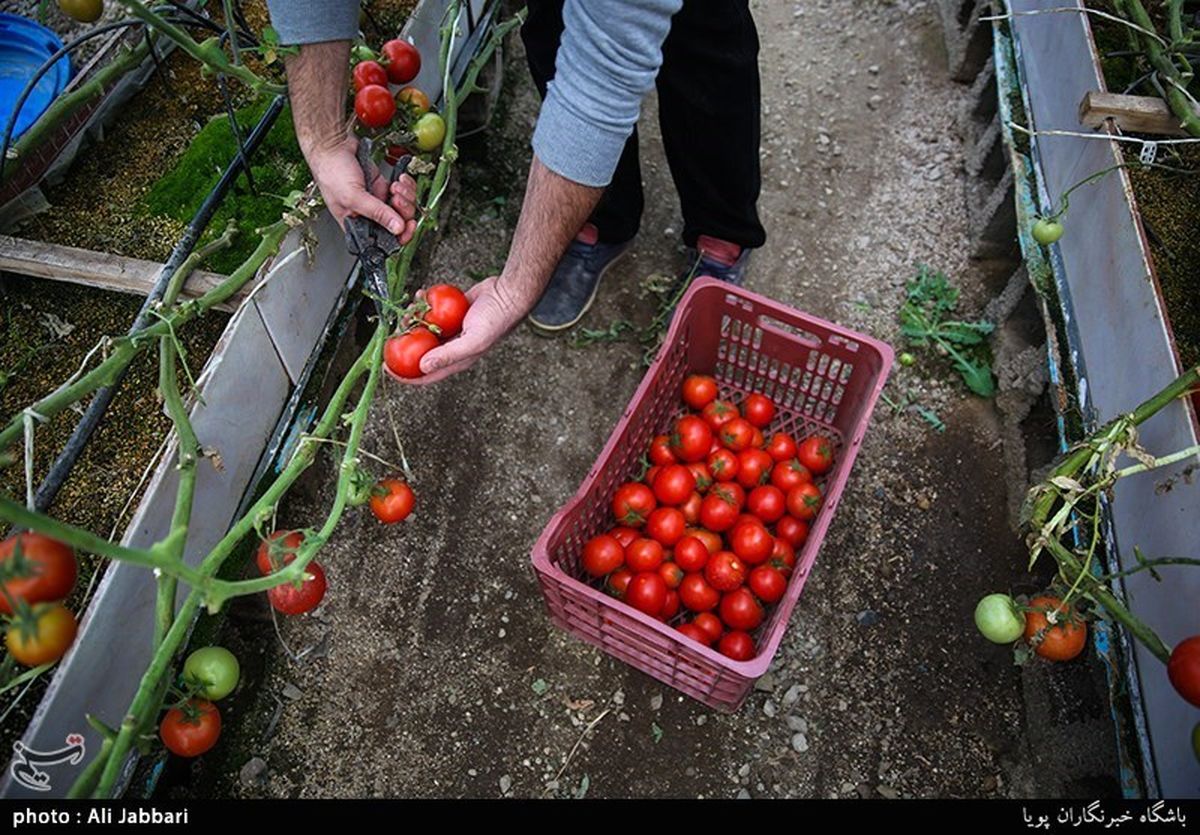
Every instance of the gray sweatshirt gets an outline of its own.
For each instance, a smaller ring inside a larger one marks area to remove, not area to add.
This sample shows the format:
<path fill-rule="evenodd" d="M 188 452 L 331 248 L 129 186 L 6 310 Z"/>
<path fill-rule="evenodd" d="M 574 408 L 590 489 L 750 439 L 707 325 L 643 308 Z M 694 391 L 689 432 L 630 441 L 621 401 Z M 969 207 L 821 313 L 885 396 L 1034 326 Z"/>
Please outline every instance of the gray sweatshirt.
<path fill-rule="evenodd" d="M 533 150 L 543 164 L 568 180 L 599 188 L 610 183 L 624 144 L 638 121 L 642 99 L 652 86 L 662 61 L 662 45 L 670 29 L 670 19 L 682 6 L 682 0 L 565 0 L 563 14 L 565 26 L 556 60 L 556 78 L 550 83 L 532 139 Z M 285 45 L 353 39 L 358 33 L 358 0 L 319 1 L 315 0 L 267 0 L 273 24 Z"/>

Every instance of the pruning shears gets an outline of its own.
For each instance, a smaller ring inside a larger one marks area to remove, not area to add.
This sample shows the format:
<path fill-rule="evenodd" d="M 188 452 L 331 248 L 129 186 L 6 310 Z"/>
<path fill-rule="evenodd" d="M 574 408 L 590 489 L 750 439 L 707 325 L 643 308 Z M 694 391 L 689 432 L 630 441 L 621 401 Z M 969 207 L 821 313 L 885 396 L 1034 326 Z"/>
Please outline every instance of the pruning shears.
<path fill-rule="evenodd" d="M 366 289 L 375 296 L 376 307 L 381 317 L 387 314 L 385 303 L 389 298 L 386 264 L 388 258 L 402 247 L 396 237 L 375 221 L 362 216 L 347 216 L 344 220 L 345 238 L 348 251 L 359 258 L 364 276 Z M 369 184 L 374 172 L 374 166 L 371 160 L 371 141 L 363 137 L 359 142 L 356 155 L 364 176 L 364 184 Z M 392 171 L 389 186 L 407 171 L 412 155 L 406 154 L 398 159 Z"/>

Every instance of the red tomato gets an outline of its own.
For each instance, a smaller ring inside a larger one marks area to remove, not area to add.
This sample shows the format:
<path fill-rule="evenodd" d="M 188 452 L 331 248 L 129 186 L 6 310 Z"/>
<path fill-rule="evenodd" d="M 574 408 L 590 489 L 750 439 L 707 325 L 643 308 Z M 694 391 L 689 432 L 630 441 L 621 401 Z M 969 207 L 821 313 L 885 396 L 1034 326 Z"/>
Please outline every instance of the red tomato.
<path fill-rule="evenodd" d="M 606 587 L 609 594 L 619 599 L 624 599 L 629 584 L 634 575 L 632 571 L 627 567 L 623 567 L 610 574 L 606 582 Z"/>
<path fill-rule="evenodd" d="M 742 585 L 746 578 L 747 570 L 745 564 L 740 561 L 734 553 L 727 551 L 720 551 L 712 556 L 705 567 L 704 576 L 708 583 L 716 590 L 724 592 L 731 591 Z"/>
<path fill-rule="evenodd" d="M 639 534 L 635 529 L 629 527 L 619 526 L 611 529 L 608 534 L 617 540 L 623 548 L 627 547 L 631 542 L 638 538 Z"/>
<path fill-rule="evenodd" d="M 765 428 L 773 419 L 776 410 L 774 405 L 770 399 L 759 393 L 752 393 L 747 397 L 742 406 L 743 415 L 747 421 L 757 428 Z"/>
<path fill-rule="evenodd" d="M 719 532 L 727 530 L 733 526 L 739 511 L 732 497 L 727 493 L 718 494 L 714 491 L 709 493 L 702 502 L 700 514 L 701 523 L 709 530 Z"/>
<path fill-rule="evenodd" d="M 648 468 L 642 480 L 645 483 L 653 488 L 653 484 L 662 468 L 657 465 L 655 465 Z"/>
<path fill-rule="evenodd" d="M 422 357 L 439 344 L 437 336 L 424 327 L 418 327 L 404 334 L 390 337 L 384 345 L 384 361 L 390 371 L 400 377 L 407 378 L 416 378 L 421 376 L 420 363 Z"/>
<path fill-rule="evenodd" d="M 770 565 L 758 565 L 750 572 L 747 583 L 750 589 L 759 599 L 768 604 L 776 603 L 784 596 L 787 586 L 787 581 L 782 572 Z"/>
<path fill-rule="evenodd" d="M 663 604 L 659 612 L 658 617 L 665 622 L 678 614 L 680 607 L 680 598 L 677 591 L 668 587 L 665 595 Z"/>
<path fill-rule="evenodd" d="M 708 549 L 700 539 L 691 535 L 686 535 L 675 545 L 674 558 L 679 568 L 688 573 L 692 573 L 702 571 L 707 563 L 710 555 Z"/>
<path fill-rule="evenodd" d="M 694 612 L 701 612 L 710 611 L 718 606 L 720 598 L 720 593 L 709 585 L 704 576 L 698 573 L 689 573 L 683 579 L 678 590 L 681 601 L 685 607 Z"/>
<path fill-rule="evenodd" d="M 739 454 L 739 464 L 737 476 L 737 482 L 747 489 L 768 483 L 774 462 L 770 455 L 763 450 L 750 448 Z"/>
<path fill-rule="evenodd" d="M 686 637 L 705 646 L 712 645 L 709 636 L 702 629 L 693 623 L 684 623 L 677 626 L 677 631 Z"/>
<path fill-rule="evenodd" d="M 414 508 L 415 498 L 413 490 L 406 482 L 392 477 L 380 481 L 371 492 L 369 503 L 371 511 L 379 521 L 385 524 L 393 524 L 408 518 Z"/>
<path fill-rule="evenodd" d="M 796 563 L 795 551 L 791 545 L 780 536 L 776 536 L 774 540 L 774 547 L 770 559 L 770 563 L 779 569 L 785 576 L 790 575 Z"/>
<path fill-rule="evenodd" d="M 696 480 L 691 470 L 686 466 L 679 464 L 668 464 L 662 466 L 652 481 L 654 496 L 660 504 L 670 506 L 677 506 L 685 503 L 696 488 Z"/>
<path fill-rule="evenodd" d="M 376 84 L 371 84 L 359 89 L 355 96 L 354 103 L 355 113 L 360 123 L 365 127 L 372 129 L 382 128 L 390 123 L 395 115 L 396 103 L 387 87 Z"/>
<path fill-rule="evenodd" d="M 740 512 L 744 506 L 746 498 L 745 490 L 738 484 L 734 482 L 720 482 L 713 487 L 710 492 L 733 503 L 734 507 Z"/>
<path fill-rule="evenodd" d="M 808 537 L 809 528 L 806 522 L 790 516 L 785 516 L 778 521 L 776 528 L 776 534 L 778 538 L 782 539 L 789 545 L 794 548 L 800 547 Z"/>
<path fill-rule="evenodd" d="M 673 562 L 664 562 L 659 566 L 658 571 L 668 589 L 672 590 L 677 589 L 683 579 L 685 573 L 681 566 Z"/>
<path fill-rule="evenodd" d="M 425 323 L 437 328 L 439 338 L 445 340 L 453 337 L 461 331 L 462 323 L 471 304 L 465 294 L 457 287 L 447 284 L 436 284 L 426 290 L 424 298 L 429 307 L 424 316 Z"/>
<path fill-rule="evenodd" d="M 301 533 L 297 531 L 275 531 L 261 542 L 256 554 L 256 564 L 261 575 L 266 575 L 291 562 L 295 559 L 295 553 L 300 547 L 303 541 Z"/>
<path fill-rule="evenodd" d="M 744 661 L 749 660 L 754 657 L 754 645 L 753 640 L 749 634 L 743 631 L 731 631 L 723 636 L 718 643 L 718 651 L 722 654 L 735 660 Z"/>
<path fill-rule="evenodd" d="M 1168 678 L 1180 696 L 1194 706 L 1200 707 L 1200 635 L 1190 637 L 1182 641 L 1173 648 L 1167 665 Z"/>
<path fill-rule="evenodd" d="M 796 456 L 797 452 L 797 447 L 793 439 L 789 435 L 782 433 L 776 433 L 771 438 L 765 448 L 775 462 L 786 461 Z"/>
<path fill-rule="evenodd" d="M 790 515 L 803 521 L 807 521 L 815 518 L 821 506 L 823 498 L 819 489 L 813 483 L 806 483 L 793 488 L 787 493 L 787 508 Z"/>
<path fill-rule="evenodd" d="M 269 602 L 279 612 L 289 615 L 299 615 L 314 609 L 322 601 L 327 589 L 325 573 L 316 560 L 308 562 L 304 572 L 312 577 L 299 582 L 299 586 L 294 582 L 288 582 L 272 588 L 267 591 Z"/>
<path fill-rule="evenodd" d="M 606 534 L 602 534 L 592 538 L 584 545 L 582 557 L 582 564 L 586 572 L 593 577 L 601 577 L 611 573 L 620 567 L 624 562 L 624 549 L 615 537 Z"/>
<path fill-rule="evenodd" d="M 706 464 L 698 461 L 686 465 L 691 472 L 695 481 L 696 490 L 701 493 L 707 492 L 714 480 Z"/>
<path fill-rule="evenodd" d="M 754 439 L 754 428 L 746 419 L 738 417 L 727 422 L 719 429 L 718 436 L 725 447 L 734 452 L 741 452 L 751 447 Z"/>
<path fill-rule="evenodd" d="M 417 77 L 422 63 L 419 51 L 411 44 L 398 38 L 382 44 L 381 54 L 385 64 L 388 77 L 392 83 L 400 85 L 407 84 Z"/>
<path fill-rule="evenodd" d="M 24 532 L 9 537 L 0 543 L 0 565 L 10 578 L 3 585 L 6 594 L 0 594 L 0 612 L 11 615 L 13 611 L 9 601 L 10 596 L 14 602 L 23 601 L 30 604 L 63 600 L 68 596 L 74 586 L 77 575 L 77 564 L 73 550 L 65 544 L 39 533 Z"/>
<path fill-rule="evenodd" d="M 724 424 L 740 416 L 738 409 L 731 402 L 722 400 L 714 400 L 704 407 L 702 411 L 702 417 L 715 433 L 720 430 Z"/>
<path fill-rule="evenodd" d="M 720 535 L 704 528 L 693 528 L 685 531 L 685 536 L 692 536 L 700 540 L 706 547 L 710 554 L 714 553 L 722 549 L 722 539 Z"/>
<path fill-rule="evenodd" d="M 769 559 L 774 548 L 774 538 L 757 518 L 752 521 L 742 522 L 734 527 L 730 536 L 730 544 L 736 554 L 749 565 L 758 565 Z"/>
<path fill-rule="evenodd" d="M 802 464 L 815 474 L 820 475 L 829 471 L 833 462 L 833 448 L 827 439 L 817 436 L 811 436 L 803 441 L 799 446 L 797 456 Z"/>
<path fill-rule="evenodd" d="M 751 631 L 759 626 L 763 621 L 765 614 L 762 604 L 748 589 L 741 587 L 722 596 L 719 606 L 719 614 L 723 622 L 732 629 L 737 630 Z"/>
<path fill-rule="evenodd" d="M 677 459 L 670 449 L 669 442 L 670 438 L 666 435 L 658 435 L 652 440 L 649 452 L 649 458 L 652 464 L 661 466 L 670 464 L 677 463 Z"/>
<path fill-rule="evenodd" d="M 674 546 L 684 535 L 687 524 L 683 514 L 679 509 L 672 507 L 659 507 L 650 514 L 645 527 L 646 534 L 667 548 Z"/>
<path fill-rule="evenodd" d="M 625 602 L 642 612 L 651 616 L 658 616 L 662 610 L 666 601 L 668 589 L 659 574 L 653 571 L 647 571 L 640 573 L 636 573 L 630 581 L 624 595 Z"/>
<path fill-rule="evenodd" d="M 776 522 L 784 515 L 786 507 L 785 494 L 778 488 L 772 485 L 764 485 L 755 488 L 748 494 L 746 506 L 750 513 L 759 518 L 763 523 L 770 524 Z"/>
<path fill-rule="evenodd" d="M 812 474 L 795 457 L 784 461 L 776 463 L 771 472 L 771 483 L 786 493 L 790 490 L 802 484 L 812 482 Z"/>
<path fill-rule="evenodd" d="M 708 636 L 710 644 L 719 640 L 725 631 L 722 623 L 718 617 L 710 612 L 701 612 L 694 617 L 692 622 L 698 627 Z"/>
<path fill-rule="evenodd" d="M 751 446 L 756 449 L 763 449 L 766 445 L 765 435 L 761 429 L 755 428 Z"/>
<path fill-rule="evenodd" d="M 630 482 L 619 486 L 614 495 L 612 503 L 612 510 L 619 524 L 635 528 L 640 528 L 657 505 L 653 492 L 646 485 L 635 482 Z"/>
<path fill-rule="evenodd" d="M 719 448 L 708 456 L 707 461 L 708 468 L 712 475 L 714 481 L 731 481 L 737 477 L 739 469 L 739 457 L 729 450 L 723 448 Z"/>
<path fill-rule="evenodd" d="M 189 758 L 198 756 L 210 750 L 218 741 L 221 731 L 221 717 L 218 708 L 211 702 L 205 700 L 193 699 L 181 707 L 173 707 L 167 711 L 160 725 L 160 736 L 166 748 L 176 755 Z"/>
<path fill-rule="evenodd" d="M 670 440 L 671 451 L 683 462 L 695 462 L 704 459 L 707 454 L 712 442 L 712 430 L 702 419 L 694 415 L 684 415 L 676 421 Z"/>
<path fill-rule="evenodd" d="M 392 144 L 387 146 L 385 152 L 385 159 L 389 164 L 396 165 L 403 156 L 408 155 L 412 155 L 415 153 L 410 149 L 401 145 Z"/>
<path fill-rule="evenodd" d="M 385 68 L 376 61 L 362 61 L 355 65 L 352 75 L 354 89 L 356 93 L 365 87 L 371 85 L 381 86 L 387 88 L 388 78 Z"/>
<path fill-rule="evenodd" d="M 683 382 L 682 396 L 685 403 L 694 410 L 700 411 L 717 398 L 718 390 L 718 384 L 712 376 L 694 374 L 688 376 Z"/>
<path fill-rule="evenodd" d="M 680 508 L 688 525 L 694 525 L 699 522 L 701 506 L 702 506 L 702 495 L 698 492 L 693 492 L 685 503 Z"/>
<path fill-rule="evenodd" d="M 664 560 L 665 554 L 663 547 L 658 541 L 647 538 L 639 538 L 630 544 L 625 550 L 625 563 L 634 573 L 655 571 Z"/>

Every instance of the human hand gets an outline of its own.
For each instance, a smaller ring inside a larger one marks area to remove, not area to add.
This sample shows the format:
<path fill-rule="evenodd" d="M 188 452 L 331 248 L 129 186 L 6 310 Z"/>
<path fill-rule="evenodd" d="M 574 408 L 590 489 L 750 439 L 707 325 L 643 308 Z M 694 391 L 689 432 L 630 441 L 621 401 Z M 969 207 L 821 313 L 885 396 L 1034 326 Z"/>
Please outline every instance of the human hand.
<path fill-rule="evenodd" d="M 360 216 L 373 220 L 395 235 L 402 246 L 411 240 L 416 226 L 416 182 L 410 175 L 404 174 L 389 188 L 387 182 L 372 165 L 370 187 L 365 184 L 362 169 L 355 155 L 358 140 L 349 136 L 344 141 L 333 147 L 311 151 L 308 158 L 309 165 L 326 205 L 339 224 L 343 225 L 345 216 Z"/>

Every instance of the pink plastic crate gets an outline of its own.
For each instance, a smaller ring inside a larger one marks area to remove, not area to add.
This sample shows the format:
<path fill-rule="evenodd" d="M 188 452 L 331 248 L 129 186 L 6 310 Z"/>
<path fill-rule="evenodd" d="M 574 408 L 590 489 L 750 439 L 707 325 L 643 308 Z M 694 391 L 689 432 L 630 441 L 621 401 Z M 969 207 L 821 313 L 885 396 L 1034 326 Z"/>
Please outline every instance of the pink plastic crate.
<path fill-rule="evenodd" d="M 891 367 L 894 354 L 889 346 L 715 279 L 697 278 L 681 301 L 663 345 L 610 438 L 576 495 L 553 517 L 535 544 L 532 559 L 552 620 L 563 629 L 711 707 L 725 711 L 736 710 L 772 660 L 838 504 L 871 415 Z M 583 543 L 616 524 L 609 504 L 617 486 L 638 476 L 651 437 L 665 432 L 684 409 L 680 396 L 682 380 L 690 373 L 712 374 L 720 383 L 720 396 L 738 403 L 751 391 L 760 391 L 776 402 L 777 416 L 765 434 L 784 430 L 799 440 L 817 432 L 835 445 L 835 466 L 822 480 L 825 502 L 799 554 L 786 594 L 755 634 L 756 657 L 740 663 L 682 636 L 673 627 L 689 615 L 685 611 L 666 625 L 609 596 L 579 566 Z"/>

